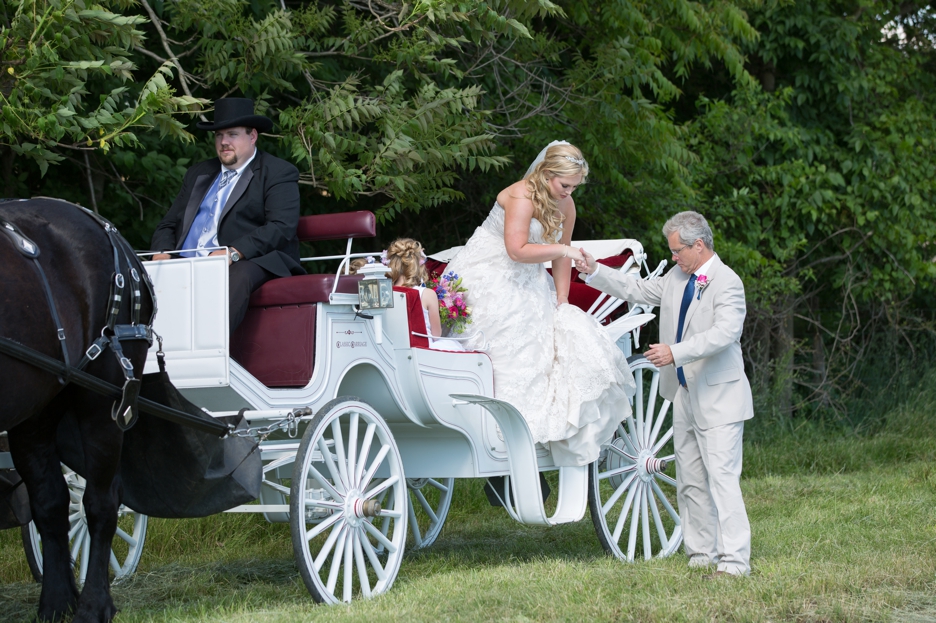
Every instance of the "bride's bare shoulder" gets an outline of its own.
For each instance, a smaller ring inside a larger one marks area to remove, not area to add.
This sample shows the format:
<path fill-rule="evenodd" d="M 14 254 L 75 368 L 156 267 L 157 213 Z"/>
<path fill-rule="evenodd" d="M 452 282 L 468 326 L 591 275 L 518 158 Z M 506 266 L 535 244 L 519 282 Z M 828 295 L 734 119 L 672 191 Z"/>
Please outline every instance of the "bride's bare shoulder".
<path fill-rule="evenodd" d="M 497 202 L 506 210 L 516 208 L 532 208 L 532 205 L 526 183 L 523 179 L 502 190 L 497 197 Z"/>

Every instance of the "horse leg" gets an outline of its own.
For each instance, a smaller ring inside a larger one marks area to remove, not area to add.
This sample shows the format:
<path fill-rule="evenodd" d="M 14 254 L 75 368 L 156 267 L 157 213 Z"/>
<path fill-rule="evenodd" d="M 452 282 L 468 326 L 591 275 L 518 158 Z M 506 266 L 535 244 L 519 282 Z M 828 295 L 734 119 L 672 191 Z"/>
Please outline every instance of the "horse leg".
<path fill-rule="evenodd" d="M 84 497 L 84 506 L 90 538 L 90 552 L 85 583 L 80 596 L 74 623 L 107 623 L 117 614 L 110 592 L 109 566 L 113 539 L 116 532 L 119 504 L 117 473 L 119 466 L 123 434 L 109 417 L 112 399 L 89 394 L 81 403 L 81 411 L 87 416 L 78 420 L 84 451 L 86 487 Z M 106 415 L 106 417 L 87 417 L 90 413 Z"/>
<path fill-rule="evenodd" d="M 14 465 L 27 487 L 32 515 L 43 544 L 43 576 L 38 615 L 39 620 L 57 621 L 76 608 L 79 595 L 72 569 L 71 558 L 68 546 L 69 518 L 69 491 L 62 474 L 60 461 L 55 449 L 55 433 L 57 421 L 45 413 L 10 430 L 9 438 Z"/>

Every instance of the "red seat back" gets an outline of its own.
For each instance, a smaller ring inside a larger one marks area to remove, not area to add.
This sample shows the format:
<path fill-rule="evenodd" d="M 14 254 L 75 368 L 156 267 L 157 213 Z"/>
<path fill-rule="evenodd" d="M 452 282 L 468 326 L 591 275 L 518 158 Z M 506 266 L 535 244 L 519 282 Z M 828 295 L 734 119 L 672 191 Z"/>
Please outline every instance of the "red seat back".
<path fill-rule="evenodd" d="M 304 216 L 300 217 L 297 229 L 297 235 L 300 241 L 312 241 L 329 240 L 364 237 L 374 237 L 376 233 L 376 222 L 375 215 L 369 211 L 354 211 L 332 214 L 327 214 Z"/>
<path fill-rule="evenodd" d="M 406 298 L 407 317 L 410 337 L 410 348 L 429 348 L 429 341 L 426 337 L 414 335 L 413 332 L 428 334 L 427 328 L 425 324 L 425 318 L 419 290 L 412 288 L 393 286 L 394 292 L 401 292 L 405 294 Z"/>

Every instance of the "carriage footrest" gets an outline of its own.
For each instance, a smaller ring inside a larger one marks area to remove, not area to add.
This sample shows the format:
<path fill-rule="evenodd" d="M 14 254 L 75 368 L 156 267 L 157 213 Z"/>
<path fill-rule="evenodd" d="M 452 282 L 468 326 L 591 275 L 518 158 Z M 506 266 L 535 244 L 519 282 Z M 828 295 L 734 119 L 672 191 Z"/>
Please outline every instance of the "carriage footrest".
<path fill-rule="evenodd" d="M 507 402 L 484 396 L 464 394 L 450 394 L 452 398 L 481 406 L 494 417 L 504 436 L 507 452 L 511 481 L 511 495 L 507 509 L 511 516 L 525 524 L 544 525 L 553 525 L 578 521 L 584 516 L 587 503 L 587 487 L 588 466 L 560 467 L 559 472 L 558 502 L 555 513 L 549 518 L 546 514 L 543 502 L 535 443 L 527 423 L 517 409 Z"/>

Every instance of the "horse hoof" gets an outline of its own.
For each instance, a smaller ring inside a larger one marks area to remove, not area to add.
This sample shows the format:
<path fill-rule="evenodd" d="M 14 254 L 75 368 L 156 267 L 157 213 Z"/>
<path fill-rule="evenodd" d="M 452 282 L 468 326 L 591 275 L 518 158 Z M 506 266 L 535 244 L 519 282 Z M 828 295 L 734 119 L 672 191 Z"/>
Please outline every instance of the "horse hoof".
<path fill-rule="evenodd" d="M 109 599 L 109 603 L 105 604 L 103 608 L 96 609 L 80 607 L 74 618 L 72 619 L 72 623 L 110 623 L 119 611 Z"/>

